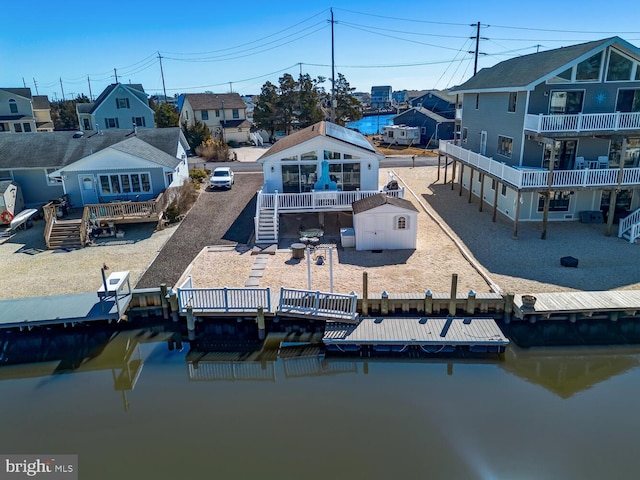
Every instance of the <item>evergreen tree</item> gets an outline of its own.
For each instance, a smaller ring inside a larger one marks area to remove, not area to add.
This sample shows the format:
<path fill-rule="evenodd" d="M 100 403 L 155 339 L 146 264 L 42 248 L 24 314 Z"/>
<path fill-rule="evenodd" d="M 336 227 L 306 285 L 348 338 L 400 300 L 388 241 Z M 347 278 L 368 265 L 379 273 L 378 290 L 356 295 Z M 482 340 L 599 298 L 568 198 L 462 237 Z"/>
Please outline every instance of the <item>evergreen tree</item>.
<path fill-rule="evenodd" d="M 336 105 L 336 123 L 343 126 L 349 121 L 353 121 L 362 118 L 362 112 L 360 106 L 360 102 L 351 94 L 357 89 L 350 87 L 349 83 L 341 73 L 338 73 L 338 77 L 335 82 L 334 86 Z"/>
<path fill-rule="evenodd" d="M 74 100 L 59 101 L 51 103 L 51 115 L 55 130 L 75 130 L 79 129 L 79 122 L 76 110 L 76 103 L 89 103 L 90 101 L 86 95 L 82 94 L 77 96 Z"/>
<path fill-rule="evenodd" d="M 212 135 L 208 127 L 202 122 L 196 119 L 193 126 L 188 126 L 186 120 L 182 125 L 182 129 L 186 139 L 190 146 L 191 150 L 195 152 L 197 147 L 199 147 L 206 141 L 212 138 Z"/>
<path fill-rule="evenodd" d="M 262 89 L 255 106 L 253 114 L 254 123 L 259 127 L 269 132 L 272 137 L 277 129 L 276 120 L 276 114 L 278 99 L 278 95 L 276 86 L 270 82 L 266 82 L 262 87 Z"/>
<path fill-rule="evenodd" d="M 320 105 L 322 91 L 318 85 L 324 81 L 323 76 L 317 79 L 313 79 L 307 74 L 301 76 L 298 82 L 299 93 L 298 104 L 298 120 L 300 128 L 304 128 L 320 121 L 325 117 Z"/>
<path fill-rule="evenodd" d="M 291 134 L 293 122 L 296 118 L 298 101 L 297 83 L 291 74 L 286 73 L 279 79 L 278 98 L 276 114 L 276 124 L 287 134 Z"/>
<path fill-rule="evenodd" d="M 157 128 L 161 128 L 174 127 L 179 126 L 179 114 L 176 107 L 166 103 L 162 103 L 158 105 L 154 104 L 151 101 L 150 103 L 155 113 L 155 120 Z"/>

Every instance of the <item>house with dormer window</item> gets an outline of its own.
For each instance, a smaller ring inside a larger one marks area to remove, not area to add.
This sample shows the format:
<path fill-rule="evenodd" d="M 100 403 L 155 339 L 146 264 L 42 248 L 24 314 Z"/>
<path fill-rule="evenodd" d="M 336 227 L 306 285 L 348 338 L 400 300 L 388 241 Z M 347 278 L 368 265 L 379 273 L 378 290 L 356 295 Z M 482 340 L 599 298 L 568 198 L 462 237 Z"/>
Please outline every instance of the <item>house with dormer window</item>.
<path fill-rule="evenodd" d="M 453 160 L 460 185 L 494 208 L 494 216 L 499 211 L 514 221 L 514 237 L 519 221 L 542 221 L 544 232 L 548 221 L 604 221 L 609 235 L 613 224 L 619 222 L 619 235 L 634 240 L 640 236 L 640 56 L 640 50 L 618 36 L 509 59 L 484 70 L 450 92 L 462 97 L 461 110 L 455 114 L 461 125 L 460 136 L 451 142 L 440 141 L 440 153 Z"/>
<path fill-rule="evenodd" d="M 149 106 L 148 97 L 141 84 L 128 84 L 116 83 L 109 85 L 92 103 L 77 103 L 76 107 L 81 131 L 95 131 L 115 129 L 155 128 L 154 113 Z"/>
<path fill-rule="evenodd" d="M 30 88 L 0 88 L 0 132 L 26 133 L 37 132 L 52 132 L 54 128 L 51 116 L 51 107 L 47 95 L 32 95 Z"/>

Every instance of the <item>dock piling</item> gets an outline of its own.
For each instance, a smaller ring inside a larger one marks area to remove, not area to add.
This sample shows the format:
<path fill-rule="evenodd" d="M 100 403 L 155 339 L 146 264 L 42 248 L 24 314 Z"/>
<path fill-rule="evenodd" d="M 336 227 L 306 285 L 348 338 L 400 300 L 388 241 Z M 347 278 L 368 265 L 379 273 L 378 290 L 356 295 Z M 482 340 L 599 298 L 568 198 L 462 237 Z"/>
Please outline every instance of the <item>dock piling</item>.
<path fill-rule="evenodd" d="M 258 327 L 258 337 L 260 340 L 264 340 L 266 335 L 265 334 L 265 326 L 264 307 L 260 306 L 259 306 L 257 310 L 257 315 L 256 320 Z"/>
<path fill-rule="evenodd" d="M 389 296 L 388 292 L 384 291 L 383 291 L 381 295 L 381 314 L 384 315 L 388 315 L 389 313 Z"/>
<path fill-rule="evenodd" d="M 163 284 L 160 285 L 160 290 L 161 294 L 160 297 L 162 309 L 163 317 L 167 321 L 169 317 L 168 291 L 167 285 L 163 283 Z"/>
<path fill-rule="evenodd" d="M 452 274 L 451 285 L 450 297 L 449 308 L 449 315 L 455 316 L 457 309 L 457 292 L 458 274 Z"/>
<path fill-rule="evenodd" d="M 367 272 L 363 272 L 363 285 L 362 308 L 362 315 L 367 317 L 368 313 L 368 276 Z"/>

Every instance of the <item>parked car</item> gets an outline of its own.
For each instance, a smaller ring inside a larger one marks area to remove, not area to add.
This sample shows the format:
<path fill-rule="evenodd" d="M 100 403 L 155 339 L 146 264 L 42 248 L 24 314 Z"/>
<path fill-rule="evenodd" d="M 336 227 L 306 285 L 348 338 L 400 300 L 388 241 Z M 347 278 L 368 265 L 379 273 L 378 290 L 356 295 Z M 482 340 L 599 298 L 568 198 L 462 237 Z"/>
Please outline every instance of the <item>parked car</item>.
<path fill-rule="evenodd" d="M 234 182 L 234 172 L 228 167 L 216 167 L 209 179 L 211 188 L 225 188 L 230 189 Z"/>

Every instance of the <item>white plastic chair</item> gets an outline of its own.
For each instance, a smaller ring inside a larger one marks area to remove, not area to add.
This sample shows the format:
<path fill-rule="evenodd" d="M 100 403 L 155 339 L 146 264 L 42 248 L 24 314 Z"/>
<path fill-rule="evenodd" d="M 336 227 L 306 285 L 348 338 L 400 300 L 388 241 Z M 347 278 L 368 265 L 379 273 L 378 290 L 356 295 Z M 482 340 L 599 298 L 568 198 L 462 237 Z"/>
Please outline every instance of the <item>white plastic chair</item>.
<path fill-rule="evenodd" d="M 601 169 L 605 169 L 609 168 L 609 160 L 608 156 L 598 156 L 598 168 Z"/>

